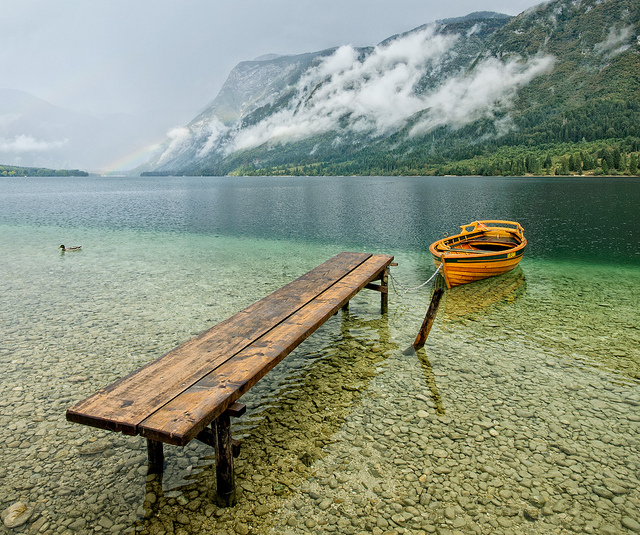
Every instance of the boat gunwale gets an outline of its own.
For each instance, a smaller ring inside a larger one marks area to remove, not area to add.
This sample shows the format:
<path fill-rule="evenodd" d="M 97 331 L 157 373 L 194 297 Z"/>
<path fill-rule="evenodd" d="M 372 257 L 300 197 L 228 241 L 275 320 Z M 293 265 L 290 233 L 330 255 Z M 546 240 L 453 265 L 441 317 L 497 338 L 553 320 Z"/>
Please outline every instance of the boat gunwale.
<path fill-rule="evenodd" d="M 522 258 L 527 243 L 522 226 L 516 222 L 501 220 L 479 220 L 466 225 L 461 225 L 462 232 L 452 236 L 447 236 L 432 243 L 429 247 L 435 266 L 441 268 L 448 288 L 452 286 L 448 273 L 450 269 L 461 270 L 469 269 L 473 271 L 482 269 L 491 270 L 499 269 L 501 273 L 495 273 L 484 276 L 470 276 L 471 280 L 465 282 L 472 282 L 507 272 L 516 267 Z M 520 242 L 500 250 L 485 250 L 469 249 L 469 252 L 449 249 L 450 245 L 461 244 L 485 236 L 492 232 L 506 233 L 508 238 L 514 239 Z M 442 245 L 447 249 L 437 249 Z M 490 226 L 493 224 L 499 224 L 502 226 Z"/>
<path fill-rule="evenodd" d="M 435 260 L 441 261 L 444 259 L 465 259 L 498 257 L 515 252 L 517 253 L 523 250 L 527 246 L 527 241 L 523 233 L 523 229 L 519 223 L 505 220 L 479 220 L 466 225 L 462 225 L 463 232 L 450 236 L 446 236 L 434 242 L 428 247 Z M 450 245 L 462 243 L 483 236 L 493 231 L 496 232 L 507 232 L 509 236 L 519 240 L 519 243 L 498 251 L 483 251 L 475 249 L 471 249 L 467 252 L 458 250 L 453 251 L 445 249 L 444 250 L 437 248 L 442 245 L 449 247 Z M 487 223 L 492 224 L 496 223 L 512 225 L 514 227 L 500 226 L 486 226 Z M 474 226 L 472 230 L 467 232 L 463 229 Z M 480 224 L 484 226 L 479 231 Z"/>

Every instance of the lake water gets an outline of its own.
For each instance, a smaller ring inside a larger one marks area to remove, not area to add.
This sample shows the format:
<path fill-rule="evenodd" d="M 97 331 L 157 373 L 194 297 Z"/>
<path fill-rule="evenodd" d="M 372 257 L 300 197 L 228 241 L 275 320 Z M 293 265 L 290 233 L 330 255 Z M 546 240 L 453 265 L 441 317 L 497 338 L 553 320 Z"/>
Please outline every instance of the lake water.
<path fill-rule="evenodd" d="M 0 179 L 1 295 L 0 398 L 0 512 L 21 501 L 29 519 L 10 533 L 214 533 L 218 534 L 343 533 L 632 533 L 640 528 L 640 212 L 640 181 L 632 178 L 379 178 L 332 177 L 324 178 L 94 178 Z M 167 466 L 163 479 L 147 477 L 145 440 L 65 422 L 67 407 L 245 307 L 343 250 L 393 254 L 399 265 L 391 269 L 395 288 L 386 317 L 379 314 L 379 293 L 362 291 L 346 313 L 334 316 L 244 397 L 248 414 L 234 422 L 234 435 L 242 439 L 242 453 L 236 461 L 239 504 L 229 511 L 215 507 L 214 451 L 195 441 L 183 449 L 165 446 Z M 507 275 L 448 290 L 424 350 L 410 350 L 430 300 L 430 287 L 404 293 L 428 279 L 434 270 L 427 248 L 431 242 L 475 219 L 512 219 L 523 225 L 529 246 L 520 267 Z M 83 245 L 82 252 L 60 253 L 58 245 Z"/>

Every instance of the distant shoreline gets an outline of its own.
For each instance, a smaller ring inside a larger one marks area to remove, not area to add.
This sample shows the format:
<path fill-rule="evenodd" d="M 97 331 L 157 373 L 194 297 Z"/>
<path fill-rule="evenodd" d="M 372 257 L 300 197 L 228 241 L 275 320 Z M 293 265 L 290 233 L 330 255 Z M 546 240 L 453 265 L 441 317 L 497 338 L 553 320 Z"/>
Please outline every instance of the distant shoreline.
<path fill-rule="evenodd" d="M 69 169 L 55 169 L 32 167 L 23 167 L 10 165 L 0 164 L 0 178 L 19 177 L 87 177 L 91 175 L 88 172 L 77 169 L 67 170 Z"/>

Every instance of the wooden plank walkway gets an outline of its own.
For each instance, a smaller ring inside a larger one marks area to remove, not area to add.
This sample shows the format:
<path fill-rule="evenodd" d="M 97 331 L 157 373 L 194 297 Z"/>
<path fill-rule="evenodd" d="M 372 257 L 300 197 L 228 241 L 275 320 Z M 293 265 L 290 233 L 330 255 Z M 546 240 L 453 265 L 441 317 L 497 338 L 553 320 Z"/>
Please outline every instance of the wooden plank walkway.
<path fill-rule="evenodd" d="M 229 486 L 228 477 L 220 473 L 222 465 L 231 463 L 231 491 L 218 488 L 218 495 L 227 494 L 221 501 L 229 505 L 235 501 L 232 461 L 226 457 L 230 449 L 229 416 L 239 415 L 244 410 L 235 402 L 286 356 L 365 287 L 381 292 L 383 313 L 386 312 L 388 294 L 387 275 L 393 256 L 358 253 L 341 253 L 268 296 L 68 409 L 67 420 L 132 435 L 140 434 L 148 439 L 150 466 L 161 472 L 163 460 L 162 442 L 182 446 L 197 438 L 217 448 L 218 486 Z M 220 444 L 220 435 L 227 435 Z M 371 283 L 380 279 L 380 285 Z M 213 430 L 206 427 L 214 423 Z"/>

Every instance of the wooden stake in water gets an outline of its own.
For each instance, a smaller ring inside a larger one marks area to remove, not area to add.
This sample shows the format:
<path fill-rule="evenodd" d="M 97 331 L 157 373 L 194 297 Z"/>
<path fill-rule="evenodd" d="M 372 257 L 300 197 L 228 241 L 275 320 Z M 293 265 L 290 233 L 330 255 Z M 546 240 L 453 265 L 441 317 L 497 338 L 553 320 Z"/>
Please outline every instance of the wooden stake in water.
<path fill-rule="evenodd" d="M 414 348 L 418 349 L 423 347 L 425 343 L 432 326 L 435 319 L 441 298 L 444 293 L 443 288 L 436 288 L 433 293 L 431 301 L 422 325 L 413 345 Z"/>

